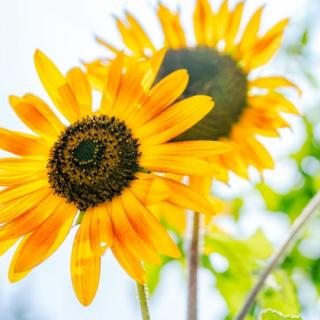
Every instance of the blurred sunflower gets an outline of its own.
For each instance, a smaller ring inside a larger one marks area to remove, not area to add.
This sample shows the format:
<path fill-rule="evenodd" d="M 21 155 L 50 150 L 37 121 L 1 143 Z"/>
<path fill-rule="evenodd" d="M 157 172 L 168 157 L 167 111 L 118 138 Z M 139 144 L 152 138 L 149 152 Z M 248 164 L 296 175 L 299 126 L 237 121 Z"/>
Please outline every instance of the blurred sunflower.
<path fill-rule="evenodd" d="M 167 142 L 192 126 L 214 108 L 212 100 L 209 96 L 196 96 L 173 103 L 181 94 L 189 82 L 186 70 L 178 70 L 168 75 L 151 88 L 166 51 L 161 50 L 148 60 L 140 60 L 124 69 L 125 56 L 120 53 L 109 66 L 109 74 L 103 89 L 101 103 L 97 110 L 93 109 L 91 87 L 85 74 L 78 68 L 71 69 L 65 77 L 41 51 L 35 51 L 35 64 L 39 77 L 48 94 L 67 124 L 58 117 L 43 100 L 29 93 L 22 97 L 10 96 L 10 104 L 21 120 L 31 128 L 35 134 L 26 134 L 0 128 L 0 149 L 15 155 L 0 159 L 0 185 L 4 188 L 0 192 L 0 254 L 4 253 L 20 239 L 9 269 L 9 279 L 17 282 L 56 251 L 67 236 L 74 224 L 80 224 L 74 240 L 71 258 L 71 273 L 74 290 L 82 305 L 90 304 L 96 293 L 100 276 L 100 257 L 110 247 L 115 257 L 129 275 L 142 284 L 145 280 L 143 262 L 160 263 L 159 253 L 179 258 L 179 251 L 165 230 L 146 206 L 165 201 L 178 207 L 187 208 L 209 214 L 214 213 L 211 203 L 193 189 L 166 177 L 154 175 L 150 171 L 188 175 L 215 175 L 216 168 L 207 163 L 203 158 L 229 151 L 230 147 L 224 143 L 211 141 Z"/>
<path fill-rule="evenodd" d="M 299 88 L 289 80 L 283 77 L 275 75 L 251 79 L 253 70 L 266 64 L 274 55 L 280 47 L 288 18 L 280 21 L 264 34 L 260 36 L 260 24 L 263 6 L 256 11 L 242 31 L 240 27 L 244 10 L 244 2 L 239 2 L 233 9 L 229 9 L 228 0 L 224 0 L 218 11 L 214 12 L 208 0 L 197 0 L 193 15 L 193 25 L 196 42 L 195 46 L 187 37 L 180 20 L 180 13 L 174 13 L 161 3 L 157 10 L 164 37 L 162 45 L 166 46 L 168 50 L 158 76 L 158 80 L 164 77 L 171 72 L 179 68 L 188 69 L 190 80 L 183 97 L 187 97 L 197 94 L 205 94 L 213 97 L 216 105 L 204 118 L 188 130 L 176 137 L 173 141 L 203 140 L 216 140 L 233 142 L 235 146 L 234 151 L 227 154 L 211 157 L 210 161 L 218 163 L 225 171 L 231 170 L 243 178 L 248 178 L 248 169 L 251 165 L 261 172 L 265 169 L 273 168 L 274 162 L 271 156 L 264 146 L 258 141 L 257 135 L 268 137 L 278 137 L 280 128 L 289 127 L 289 123 L 283 118 L 283 113 L 298 114 L 296 107 L 277 89 L 284 88 L 294 88 L 300 93 Z M 156 47 L 139 22 L 131 14 L 127 13 L 124 20 L 116 19 L 117 26 L 129 55 L 137 57 L 152 57 L 156 51 Z M 88 74 L 92 82 L 96 87 L 100 88 L 108 71 L 108 61 L 97 60 L 87 65 Z M 106 41 L 98 38 L 98 42 L 105 46 L 115 54 L 120 50 Z M 216 177 L 221 180 L 225 180 L 226 174 Z M 209 184 L 203 181 L 202 187 Z"/>

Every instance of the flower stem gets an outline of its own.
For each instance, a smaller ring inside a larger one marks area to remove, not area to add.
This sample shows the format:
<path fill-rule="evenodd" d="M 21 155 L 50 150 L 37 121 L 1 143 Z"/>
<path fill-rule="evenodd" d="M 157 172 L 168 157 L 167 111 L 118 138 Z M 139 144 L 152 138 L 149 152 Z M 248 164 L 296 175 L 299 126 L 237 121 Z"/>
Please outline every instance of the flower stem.
<path fill-rule="evenodd" d="M 189 250 L 188 269 L 188 294 L 187 317 L 188 320 L 197 320 L 197 314 L 198 310 L 197 306 L 198 294 L 198 276 L 199 254 L 199 238 L 200 218 L 200 214 L 194 211 L 192 219 L 192 237 Z"/>
<path fill-rule="evenodd" d="M 146 288 L 145 286 L 137 282 L 137 289 L 141 312 L 142 320 L 151 320 L 148 306 L 148 301 L 147 297 Z"/>
<path fill-rule="evenodd" d="M 249 310 L 257 295 L 262 288 L 267 278 L 274 268 L 280 261 L 294 243 L 293 241 L 299 232 L 316 211 L 316 210 L 320 204 L 320 192 L 318 192 L 309 202 L 303 210 L 299 216 L 292 225 L 291 230 L 287 237 L 283 243 L 274 253 L 265 269 L 260 276 L 257 282 L 249 294 L 242 308 L 234 320 L 243 320 Z"/>

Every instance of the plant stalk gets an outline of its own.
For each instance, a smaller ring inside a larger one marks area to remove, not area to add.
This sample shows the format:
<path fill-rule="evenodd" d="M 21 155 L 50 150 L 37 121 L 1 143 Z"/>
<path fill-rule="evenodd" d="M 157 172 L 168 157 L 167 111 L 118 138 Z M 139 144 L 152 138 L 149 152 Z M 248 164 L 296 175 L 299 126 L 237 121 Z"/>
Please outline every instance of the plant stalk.
<path fill-rule="evenodd" d="M 287 237 L 283 243 L 274 253 L 265 269 L 260 276 L 257 282 L 249 294 L 242 308 L 234 320 L 243 320 L 247 314 L 257 295 L 260 291 L 264 285 L 265 281 L 274 268 L 278 265 L 281 260 L 289 250 L 294 243 L 293 241 L 299 232 L 302 228 L 309 220 L 313 215 L 320 204 L 320 192 L 318 192 L 309 202 L 295 221 L 292 226 L 290 232 Z"/>
<path fill-rule="evenodd" d="M 143 285 L 137 282 L 137 289 L 141 312 L 142 320 L 151 320 L 148 306 L 148 301 L 146 289 L 145 285 Z"/>
<path fill-rule="evenodd" d="M 187 320 L 197 320 L 198 316 L 198 277 L 199 255 L 199 248 L 200 218 L 200 214 L 194 211 L 192 219 L 192 236 L 189 249 L 188 270 L 188 291 Z"/>

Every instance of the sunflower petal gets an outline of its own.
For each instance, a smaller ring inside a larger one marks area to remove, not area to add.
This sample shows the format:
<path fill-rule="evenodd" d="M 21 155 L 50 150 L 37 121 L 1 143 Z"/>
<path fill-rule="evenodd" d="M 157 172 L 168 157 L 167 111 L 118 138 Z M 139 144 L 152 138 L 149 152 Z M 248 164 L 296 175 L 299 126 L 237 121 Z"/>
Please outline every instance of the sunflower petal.
<path fill-rule="evenodd" d="M 186 41 L 185 34 L 183 29 L 179 18 L 179 14 L 174 14 L 160 2 L 157 13 L 164 33 L 166 45 L 173 49 L 178 49 L 186 46 Z"/>
<path fill-rule="evenodd" d="M 40 264 L 50 256 L 58 249 L 69 233 L 77 210 L 76 208 L 70 205 L 64 203 L 58 207 L 56 211 L 33 232 L 24 243 L 20 250 L 20 253 L 16 261 L 14 268 L 14 272 L 21 273 L 32 269 L 36 266 Z"/>
<path fill-rule="evenodd" d="M 140 202 L 133 194 L 130 190 L 127 190 L 124 197 L 126 201 L 123 200 L 123 205 L 127 213 L 129 219 L 136 231 L 138 233 L 143 236 L 146 242 L 151 242 L 154 247 L 162 253 L 168 256 L 177 258 L 181 256 L 180 251 L 169 236 L 166 230 L 162 227 L 160 223 L 147 208 L 140 203 Z"/>
<path fill-rule="evenodd" d="M 213 166 L 204 160 L 199 158 L 190 156 L 186 156 L 182 157 L 178 155 L 152 155 L 150 156 L 146 155 L 142 155 L 140 161 L 141 166 L 148 169 L 152 171 L 159 172 L 172 173 L 184 175 L 206 176 L 210 175 L 212 176 L 219 172 L 215 166 Z"/>
<path fill-rule="evenodd" d="M 228 52 L 232 52 L 236 46 L 235 43 L 236 38 L 239 31 L 241 21 L 243 13 L 244 5 L 244 1 L 240 1 L 236 6 L 233 12 L 231 13 L 230 20 L 227 33 L 226 32 L 225 42 L 226 40 L 225 47 L 225 51 Z"/>
<path fill-rule="evenodd" d="M 260 77 L 256 79 L 250 81 L 249 84 L 251 88 L 257 87 L 260 88 L 272 90 L 276 89 L 280 87 L 287 87 L 292 88 L 296 90 L 301 97 L 302 93 L 302 92 L 300 88 L 294 83 L 288 79 L 284 77 L 271 76 L 269 77 Z"/>
<path fill-rule="evenodd" d="M 21 250 L 21 249 L 26 241 L 27 241 L 29 236 L 25 236 L 19 244 L 15 252 L 10 264 L 8 275 L 9 281 L 13 283 L 17 282 L 21 280 L 29 274 L 31 270 L 23 272 L 15 272 L 15 266 L 16 262 L 19 257 Z"/>
<path fill-rule="evenodd" d="M 89 239 L 89 231 L 90 215 L 85 214 L 76 235 L 73 245 L 71 259 L 71 274 L 73 287 L 77 297 L 81 304 L 88 306 L 92 301 L 97 291 L 100 277 L 100 270 L 101 258 L 92 252 Z"/>
<path fill-rule="evenodd" d="M 212 21 L 213 16 L 212 15 L 212 11 L 211 6 L 208 0 L 198 0 L 195 7 L 193 17 L 195 37 L 198 45 L 205 45 L 209 46 L 213 44 L 213 37 L 214 33 Z"/>
<path fill-rule="evenodd" d="M 166 187 L 160 187 L 159 190 L 167 188 L 167 191 L 163 195 L 162 200 L 165 200 L 177 206 L 183 208 L 187 208 L 199 212 L 210 215 L 214 215 L 216 213 L 214 208 L 209 200 L 203 195 L 196 191 L 192 188 L 181 183 L 165 177 L 158 176 L 147 174 L 139 173 L 138 177 L 143 180 L 151 180 L 152 183 L 155 180 L 159 180 L 160 185 L 164 185 Z M 136 195 L 146 206 L 156 204 L 156 202 L 149 201 L 149 197 L 140 197 L 137 193 Z"/>
<path fill-rule="evenodd" d="M 111 201 L 111 215 L 115 238 L 117 238 L 119 242 L 125 249 L 133 254 L 136 258 L 140 260 L 149 262 L 152 264 L 159 264 L 161 261 L 159 256 L 152 244 L 148 243 L 141 239 L 141 235 L 136 232 L 130 222 L 128 218 L 125 210 L 121 201 L 121 197 L 117 197 Z"/>
<path fill-rule="evenodd" d="M 35 136 L 14 131 L 5 129 L 0 127 L 0 149 L 7 151 L 16 155 L 25 156 L 48 155 L 49 149 L 50 151 L 50 146 L 46 144 L 46 142 Z"/>
<path fill-rule="evenodd" d="M 87 78 L 80 68 L 72 68 L 67 74 L 66 79 L 74 94 L 80 109 L 81 116 L 84 117 L 92 114 L 92 90 Z"/>
<path fill-rule="evenodd" d="M 32 95 L 28 95 L 21 98 L 14 96 L 10 96 L 9 99 L 11 105 L 13 109 L 22 121 L 30 128 L 36 133 L 43 137 L 47 137 L 56 138 L 60 133 L 63 125 L 57 117 L 45 103 L 40 99 Z"/>
<path fill-rule="evenodd" d="M 9 221 L 28 211 L 46 198 L 52 191 L 48 188 L 43 188 L 34 192 L 20 197 L 11 201 L 5 203 L 4 205 L 0 206 L 0 223 L 4 223 Z"/>
<path fill-rule="evenodd" d="M 143 284 L 145 283 L 145 272 L 142 266 L 141 261 L 134 256 L 122 246 L 122 244 L 117 240 L 115 240 L 112 247 L 112 251 L 117 260 L 126 272 L 134 279 L 140 283 Z"/>
<path fill-rule="evenodd" d="M 172 155 L 176 156 L 199 157 L 208 157 L 230 152 L 233 149 L 232 144 L 218 141 L 204 141 L 198 140 L 196 141 L 191 141 L 173 142 L 157 145 L 141 145 L 140 149 L 141 153 L 149 156 L 156 155 Z"/>
<path fill-rule="evenodd" d="M 25 235 L 34 230 L 39 226 L 52 214 L 53 214 L 58 207 L 64 200 L 61 198 L 53 195 L 49 195 L 49 196 L 36 206 L 32 208 L 28 211 L 17 217 L 6 224 L 0 226 L 0 240 L 6 240 L 16 238 Z"/>
<path fill-rule="evenodd" d="M 139 129 L 135 133 L 138 138 L 143 139 L 144 144 L 159 144 L 167 141 L 177 136 L 191 127 L 200 120 L 207 114 L 208 114 L 215 104 L 209 96 L 198 96 L 194 96 L 183 100 L 175 104 L 171 107 L 165 110 L 159 115 Z"/>
<path fill-rule="evenodd" d="M 71 122 L 75 121 L 79 118 L 79 114 L 78 105 L 73 103 L 72 98 L 73 95 L 71 90 L 64 77 L 61 73 L 49 58 L 43 53 L 39 49 L 35 53 L 34 58 L 35 66 L 39 77 L 42 83 L 48 94 L 58 109 L 61 113 L 63 115 Z M 65 94 L 62 99 L 61 94 Z"/>
<path fill-rule="evenodd" d="M 142 103 L 141 108 L 137 109 L 137 110 L 132 120 L 135 123 L 136 127 L 139 127 L 156 116 L 179 98 L 186 88 L 188 83 L 189 77 L 187 71 L 183 69 L 171 73 L 167 76 L 159 81 L 151 90 L 148 97 Z"/>
<path fill-rule="evenodd" d="M 90 215 L 90 223 L 89 230 L 90 244 L 93 252 L 99 255 L 103 254 L 107 248 L 112 246 L 113 238 L 113 231 L 112 227 L 111 218 L 107 209 L 105 205 L 101 205 L 94 208 L 88 209 L 87 214 Z"/>
<path fill-rule="evenodd" d="M 246 27 L 244 32 L 243 33 L 239 46 L 239 51 L 243 54 L 248 50 L 252 48 L 257 40 L 258 38 L 258 32 L 260 28 L 260 25 L 262 13 L 264 9 L 264 6 L 260 6 L 256 11 L 251 18 Z"/>

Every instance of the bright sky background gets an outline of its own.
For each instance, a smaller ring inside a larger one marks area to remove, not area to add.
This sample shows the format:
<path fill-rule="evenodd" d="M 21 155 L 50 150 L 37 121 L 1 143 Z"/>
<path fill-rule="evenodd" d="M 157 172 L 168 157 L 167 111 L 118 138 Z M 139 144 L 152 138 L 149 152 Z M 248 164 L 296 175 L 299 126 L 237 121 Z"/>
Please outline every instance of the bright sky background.
<path fill-rule="evenodd" d="M 119 45 L 119 38 L 114 25 L 112 15 L 122 15 L 124 9 L 128 9 L 136 15 L 160 45 L 161 36 L 153 11 L 157 1 L 137 0 L 54 0 L 1 0 L 0 5 L 0 37 L 1 41 L 0 58 L 0 126 L 26 130 L 9 108 L 7 96 L 11 94 L 21 95 L 27 92 L 32 92 L 45 98 L 47 97 L 37 77 L 33 64 L 33 53 L 38 47 L 51 57 L 63 72 L 83 60 L 88 61 L 107 53 L 94 42 L 93 35 L 97 34 Z M 68 320 L 72 319 L 87 320 L 108 320 L 139 319 L 138 305 L 135 299 L 134 284 L 108 253 L 103 261 L 102 272 L 99 291 L 91 306 L 87 308 L 82 307 L 75 298 L 72 288 L 69 272 L 69 258 L 74 234 L 71 234 L 68 240 L 56 254 L 30 274 L 27 278 L 15 285 L 9 284 L 7 277 L 8 266 L 12 251 L 0 259 L 0 311 L 11 303 L 25 299 L 31 303 L 30 309 L 39 310 L 40 320 Z M 151 302 L 152 315 L 154 320 L 172 319 L 181 320 L 185 318 L 185 276 L 176 264 L 164 270 L 162 282 Z M 262 19 L 266 28 L 283 17 L 292 17 L 291 23 L 293 27 L 311 0 L 247 0 L 248 16 L 259 4 L 266 3 L 266 9 Z M 225 311 L 224 303 L 213 288 L 214 284 L 212 278 L 205 272 L 201 272 L 201 285 L 200 300 L 201 320 L 221 319 Z M 162 1 L 174 9 L 178 3 L 185 15 L 183 20 L 186 26 L 190 17 L 193 0 L 176 0 L 174 1 Z M 290 147 L 294 136 L 303 134 L 298 129 L 293 133 L 285 132 L 283 139 Z M 251 220 L 250 230 L 263 225 L 264 216 L 258 214 L 258 218 Z M 276 142 L 272 147 L 275 154 L 281 154 L 284 146 Z M 212 0 L 215 7 L 221 0 Z M 283 235 L 281 227 L 276 236 Z M 35 320 L 35 316 L 23 318 Z M 244 188 L 241 183 L 238 188 Z M 3 320 L 12 320 L 8 317 Z"/>

